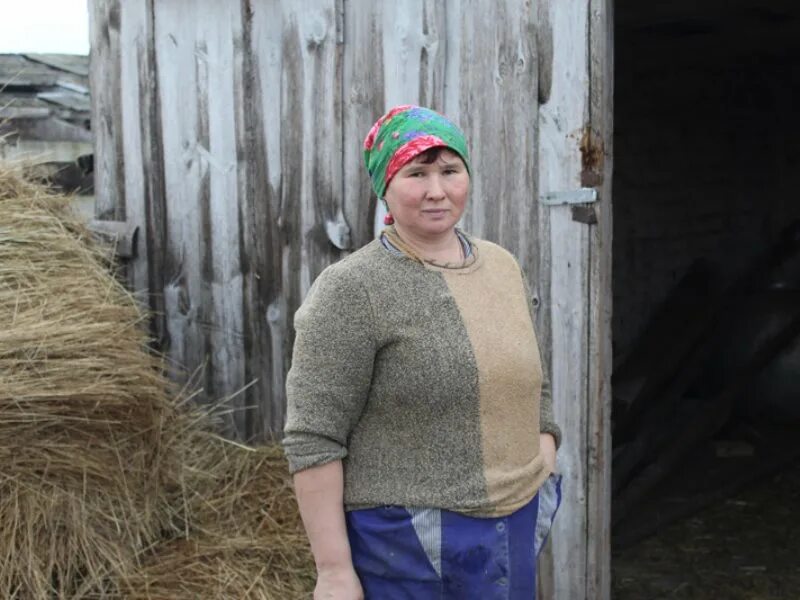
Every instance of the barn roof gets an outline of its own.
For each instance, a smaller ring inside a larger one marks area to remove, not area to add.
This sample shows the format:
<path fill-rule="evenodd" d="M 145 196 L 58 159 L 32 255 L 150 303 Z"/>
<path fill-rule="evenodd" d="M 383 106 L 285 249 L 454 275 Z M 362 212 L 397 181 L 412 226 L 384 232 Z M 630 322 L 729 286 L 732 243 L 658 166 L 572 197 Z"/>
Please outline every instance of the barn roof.
<path fill-rule="evenodd" d="M 7 131 L 13 130 L 23 137 L 56 141 L 91 141 L 90 124 L 89 57 L 82 55 L 48 54 L 0 54 L 0 122 L 5 121 L 0 129 Z"/>

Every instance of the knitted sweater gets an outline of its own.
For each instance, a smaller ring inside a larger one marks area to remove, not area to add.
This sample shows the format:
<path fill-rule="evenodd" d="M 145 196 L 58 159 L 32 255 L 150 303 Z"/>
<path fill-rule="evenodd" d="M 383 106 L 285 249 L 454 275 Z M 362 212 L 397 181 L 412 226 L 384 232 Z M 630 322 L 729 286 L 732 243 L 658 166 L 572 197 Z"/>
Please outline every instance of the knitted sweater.
<path fill-rule="evenodd" d="M 477 516 L 503 516 L 528 503 L 548 474 L 539 451 L 539 431 L 552 432 L 559 443 L 561 433 L 553 421 L 549 387 L 543 377 L 527 285 L 517 262 L 507 251 L 489 242 L 470 238 L 474 248 L 473 262 L 461 268 L 440 267 L 387 251 L 378 239 L 323 271 L 295 316 L 296 338 L 292 364 L 287 381 L 288 412 L 283 443 L 291 472 L 343 458 L 345 483 L 344 500 L 346 510 L 386 505 L 437 507 Z"/>

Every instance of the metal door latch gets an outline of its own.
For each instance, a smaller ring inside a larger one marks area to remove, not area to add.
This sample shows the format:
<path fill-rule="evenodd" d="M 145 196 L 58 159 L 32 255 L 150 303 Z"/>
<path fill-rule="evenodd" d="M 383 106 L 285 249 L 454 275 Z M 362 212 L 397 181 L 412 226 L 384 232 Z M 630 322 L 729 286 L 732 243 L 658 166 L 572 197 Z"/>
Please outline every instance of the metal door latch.
<path fill-rule="evenodd" d="M 544 204 L 553 206 L 558 205 L 587 204 L 596 202 L 598 197 L 597 190 L 593 188 L 582 188 L 575 190 L 567 191 L 551 192 L 545 193 L 540 196 L 540 201 Z"/>

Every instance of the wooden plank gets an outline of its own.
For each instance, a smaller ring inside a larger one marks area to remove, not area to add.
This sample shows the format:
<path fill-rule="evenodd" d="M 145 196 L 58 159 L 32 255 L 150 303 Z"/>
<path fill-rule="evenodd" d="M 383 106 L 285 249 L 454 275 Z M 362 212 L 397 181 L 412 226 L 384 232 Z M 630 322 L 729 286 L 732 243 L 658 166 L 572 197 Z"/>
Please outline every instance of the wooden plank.
<path fill-rule="evenodd" d="M 597 227 L 591 227 L 589 277 L 589 329 L 588 352 L 587 473 L 587 568 L 586 597 L 595 600 L 611 600 L 611 485 L 612 455 L 611 416 L 612 398 L 611 377 L 613 366 L 612 335 L 612 254 L 613 220 L 612 187 L 613 161 L 614 27 L 613 0 L 590 0 L 589 43 L 589 129 L 591 135 L 582 148 L 582 184 L 598 188 L 599 201 L 594 207 L 597 214 Z"/>
<path fill-rule="evenodd" d="M 155 44 L 153 25 L 153 0 L 132 0 L 121 5 L 121 41 L 122 133 L 124 157 L 124 175 L 127 203 L 126 210 L 128 222 L 139 227 L 141 234 L 138 241 L 140 251 L 128 268 L 128 285 L 151 314 L 150 327 L 155 346 L 161 351 L 169 348 L 164 301 L 164 244 L 165 210 L 164 169 L 156 67 Z"/>
<path fill-rule="evenodd" d="M 162 113 L 162 132 L 166 217 L 163 227 L 165 260 L 164 269 L 165 286 L 163 291 L 166 326 L 165 352 L 176 367 L 191 370 L 204 364 L 207 351 L 207 338 L 196 321 L 202 320 L 204 305 L 209 303 L 208 291 L 200 276 L 200 262 L 206 253 L 199 217 L 199 202 L 201 186 L 207 201 L 207 163 L 202 162 L 198 155 L 199 98 L 206 92 L 197 90 L 194 19 L 172 3 L 156 1 L 153 7 L 154 32 L 157 72 L 157 90 Z"/>
<path fill-rule="evenodd" d="M 10 89 L 46 87 L 65 84 L 77 86 L 86 89 L 88 84 L 86 75 L 75 75 L 57 69 L 37 61 L 28 58 L 32 55 L 14 54 L 0 54 L 0 87 Z M 87 57 L 78 57 L 85 61 Z"/>
<path fill-rule="evenodd" d="M 11 104 L 9 105 L 0 106 L 0 119 L 7 119 L 11 120 L 16 119 L 48 119 L 52 114 L 52 110 L 44 107 L 18 107 Z"/>
<path fill-rule="evenodd" d="M 325 227 L 325 216 L 338 214 L 341 207 L 342 177 L 340 164 L 341 156 L 341 83 L 338 78 L 340 65 L 337 27 L 339 6 L 335 0 L 317 0 L 301 5 L 285 0 L 282 4 L 284 14 L 283 47 L 283 80 L 281 116 L 285 125 L 281 158 L 284 165 L 291 165 L 292 176 L 282 189 L 281 216 L 289 233 L 289 247 L 284 249 L 288 267 L 285 274 L 290 277 L 283 289 L 289 293 L 289 306 L 297 306 L 315 278 L 334 257 Z"/>
<path fill-rule="evenodd" d="M 18 136 L 27 141 L 51 142 L 57 144 L 65 143 L 69 145 L 74 144 L 86 147 L 85 153 L 93 153 L 93 140 L 91 130 L 81 127 L 54 117 L 48 118 L 18 119 L 0 122 L 0 135 Z M 4 118 L 0 110 L 0 119 Z"/>
<path fill-rule="evenodd" d="M 385 212 L 375 196 L 365 169 L 363 157 L 363 139 L 373 123 L 386 109 L 388 105 L 385 98 L 383 37 L 382 32 L 382 5 L 368 0 L 355 0 L 344 3 L 344 22 L 347 27 L 343 54 L 343 178 L 344 218 L 349 227 L 351 247 L 357 248 L 369 241 L 383 226 L 382 219 Z"/>
<path fill-rule="evenodd" d="M 481 237 L 497 242 L 516 256 L 535 289 L 539 280 L 537 159 L 538 93 L 536 43 L 535 31 L 537 11 L 525 0 L 505 0 L 488 4 L 474 0 L 447 2 L 447 72 L 445 112 L 456 120 L 465 131 L 470 145 L 472 169 L 471 200 L 463 220 L 466 229 Z"/>
<path fill-rule="evenodd" d="M 569 206 L 549 207 L 550 289 L 552 359 L 551 366 L 555 416 L 563 431 L 563 441 L 558 460 L 563 477 L 564 494 L 562 507 L 554 524 L 549 551 L 553 555 L 542 563 L 553 571 L 540 571 L 543 597 L 576 600 L 588 598 L 588 573 L 587 538 L 589 527 L 588 451 L 589 401 L 589 357 L 587 345 L 589 334 L 590 226 L 573 221 Z M 566 191 L 581 187 L 582 160 L 580 144 L 588 117 L 588 84 L 589 65 L 587 61 L 589 24 L 588 4 L 551 1 L 547 3 L 553 42 L 552 77 L 549 100 L 539 108 L 539 177 L 541 192 Z"/>
<path fill-rule="evenodd" d="M 31 61 L 43 64 L 58 70 L 63 71 L 88 78 L 90 72 L 89 56 L 68 54 L 40 53 L 23 53 L 22 56 Z"/>
<path fill-rule="evenodd" d="M 284 381 L 290 362 L 293 338 L 292 321 L 294 313 L 317 275 L 341 254 L 328 237 L 326 223 L 339 221 L 342 213 L 341 50 L 340 46 L 341 6 L 339 0 L 318 0 L 301 5 L 285 0 L 279 7 L 262 3 L 254 4 L 250 43 L 254 45 L 254 60 L 263 67 L 261 114 L 267 171 L 257 176 L 268 185 L 267 204 L 253 211 L 245 222 L 246 252 L 261 257 L 257 280 L 247 288 L 245 311 L 261 320 L 262 341 L 253 340 L 250 371 L 269 385 L 270 393 L 263 398 L 253 397 L 259 405 L 255 422 L 249 426 L 252 434 L 277 434 L 282 430 L 285 411 Z M 267 237 L 259 246 L 254 237 L 266 235 L 257 226 L 270 220 Z M 250 205 L 255 206 L 264 190 L 254 189 Z"/>
<path fill-rule="evenodd" d="M 125 221 L 125 187 L 123 167 L 124 155 L 120 125 L 122 121 L 121 75 L 120 62 L 120 0 L 96 0 L 89 5 L 89 24 L 91 44 L 90 79 L 93 129 L 95 140 L 95 214 L 98 219 Z"/>
<path fill-rule="evenodd" d="M 137 244 L 139 228 L 126 222 L 108 221 L 91 220 L 87 225 L 95 240 L 100 243 L 113 247 L 115 257 L 122 259 L 130 259 L 136 256 L 138 252 Z"/>
<path fill-rule="evenodd" d="M 237 169 L 241 239 L 240 255 L 243 277 L 243 321 L 249 325 L 244 330 L 245 380 L 252 383 L 245 393 L 244 403 L 248 408 L 243 435 L 246 439 L 270 437 L 281 431 L 283 422 L 285 377 L 288 366 L 289 335 L 292 317 L 283 294 L 283 250 L 285 231 L 281 225 L 281 148 L 282 122 L 280 116 L 282 69 L 282 12 L 280 4 L 244 1 L 242 7 L 241 50 L 234 65 L 237 96 L 236 128 L 238 152 L 241 157 Z"/>
<path fill-rule="evenodd" d="M 65 108 L 72 111 L 89 113 L 90 109 L 90 100 L 89 95 L 71 91 L 57 91 L 55 92 L 40 92 L 37 97 L 47 102 L 54 104 L 61 108 Z"/>
<path fill-rule="evenodd" d="M 164 296 L 170 358 L 190 371 L 204 367 L 202 379 L 205 399 L 215 403 L 245 386 L 242 335 L 242 278 L 238 253 L 232 250 L 239 247 L 233 64 L 239 6 L 205 0 L 197 3 L 189 13 L 181 6 L 169 1 L 157 1 L 154 6 L 156 53 L 163 142 L 166 208 L 165 237 L 165 285 Z M 228 432 L 232 435 L 244 430 L 245 413 L 238 411 L 228 416 Z M 240 407 L 240 398 L 230 403 L 232 408 Z"/>
<path fill-rule="evenodd" d="M 243 5 L 243 34 L 241 114 L 237 128 L 239 138 L 248 148 L 241 193 L 242 203 L 242 269 L 244 276 L 243 312 L 245 321 L 251 323 L 245 334 L 246 361 L 245 368 L 246 380 L 255 382 L 247 392 L 246 404 L 254 407 L 250 413 L 245 434 L 248 438 L 274 435 L 282 431 L 285 409 L 284 386 L 290 360 L 293 306 L 291 310 L 285 295 L 284 251 L 289 243 L 282 215 L 282 186 L 284 176 L 293 172 L 289 166 L 285 172 L 282 163 L 282 139 L 285 131 L 281 111 L 283 80 L 283 13 L 279 3 L 251 2 Z"/>

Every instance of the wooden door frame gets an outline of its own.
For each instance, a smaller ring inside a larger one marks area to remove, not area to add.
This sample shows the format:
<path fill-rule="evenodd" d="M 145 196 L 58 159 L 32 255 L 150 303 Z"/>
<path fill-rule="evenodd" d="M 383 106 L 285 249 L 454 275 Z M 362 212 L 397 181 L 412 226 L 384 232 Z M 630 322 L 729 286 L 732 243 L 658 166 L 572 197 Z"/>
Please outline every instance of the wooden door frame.
<path fill-rule="evenodd" d="M 608 600 L 610 596 L 610 562 L 611 388 L 611 265 L 612 215 L 611 192 L 613 116 L 613 0 L 546 0 L 541 4 L 539 22 L 540 76 L 546 84 L 540 91 L 539 142 L 540 194 L 594 189 L 598 200 L 592 204 L 551 206 L 540 203 L 543 242 L 542 273 L 548 274 L 549 328 L 551 375 L 556 419 L 565 431 L 558 464 L 564 478 L 563 501 L 548 550 L 540 563 L 542 597 L 563 600 Z"/>

